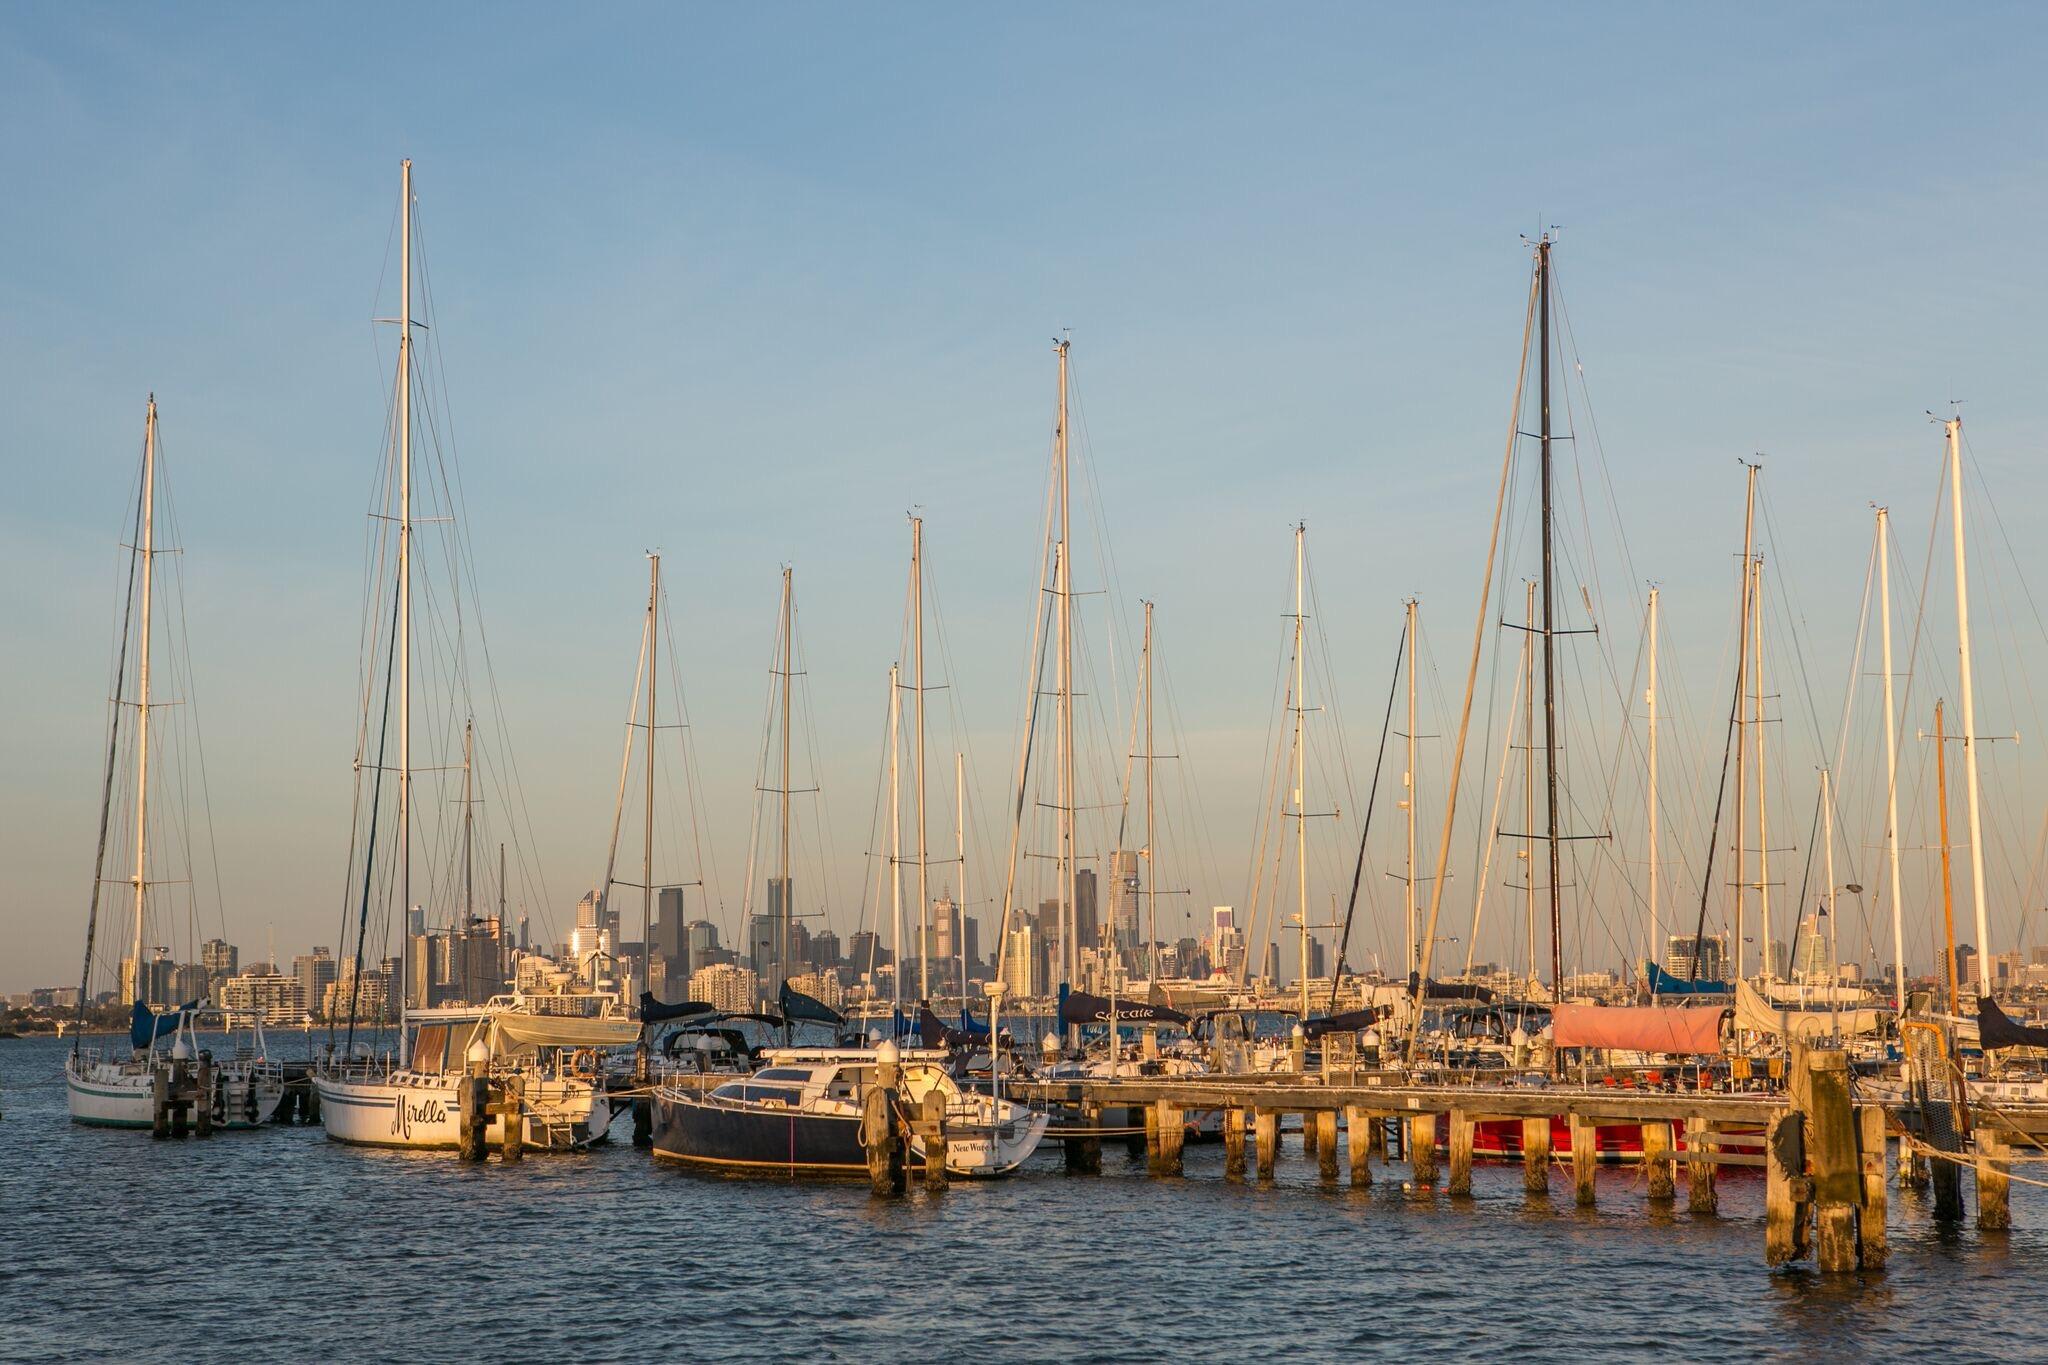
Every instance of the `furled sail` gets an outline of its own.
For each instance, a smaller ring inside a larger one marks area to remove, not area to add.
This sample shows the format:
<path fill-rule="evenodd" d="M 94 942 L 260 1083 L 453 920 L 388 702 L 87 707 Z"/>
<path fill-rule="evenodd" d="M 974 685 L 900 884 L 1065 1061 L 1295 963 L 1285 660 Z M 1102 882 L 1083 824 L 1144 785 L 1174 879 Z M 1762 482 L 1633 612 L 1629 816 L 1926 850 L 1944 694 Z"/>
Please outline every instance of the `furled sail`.
<path fill-rule="evenodd" d="M 1647 973 L 1651 994 L 1655 996 L 1664 995 L 1728 995 L 1731 988 L 1727 981 L 1712 979 L 1688 980 L 1676 976 L 1654 962 L 1649 962 Z"/>
<path fill-rule="evenodd" d="M 1800 1010 L 1776 1007 L 1745 980 L 1736 984 L 1736 1019 L 1739 1027 L 1746 1030 L 1777 1034 L 1796 1041 L 1810 1041 L 1834 1035 L 1838 1031 L 1845 1036 L 1875 1035 L 1881 1033 L 1887 1012 L 1876 1008 Z"/>
<path fill-rule="evenodd" d="M 843 1016 L 820 1000 L 791 988 L 786 981 L 780 986 L 779 999 L 783 1018 L 789 1022 L 813 1022 L 837 1026 L 845 1022 Z"/>
<path fill-rule="evenodd" d="M 156 1015 L 141 1000 L 134 1003 L 131 1018 L 131 1044 L 138 1049 L 148 1048 L 156 1040 L 175 1032 L 183 1020 L 198 1008 L 199 1001 L 195 999 L 162 1015 Z"/>
<path fill-rule="evenodd" d="M 1356 1010 L 1304 1021 L 1302 1027 L 1307 1040 L 1314 1041 L 1332 1033 L 1355 1032 L 1370 1028 L 1391 1014 L 1391 1007 L 1379 1006 Z"/>
<path fill-rule="evenodd" d="M 2023 1025 L 2007 1016 L 1991 997 L 1985 996 L 1978 999 L 1978 1021 L 1981 1045 L 1985 1049 L 2013 1047 L 2031 1047 L 2048 1048 L 2048 1028 Z"/>
<path fill-rule="evenodd" d="M 1711 1054 L 1720 1052 L 1721 1020 L 1730 1011 L 1718 1006 L 1678 1006 L 1616 1007 L 1560 1003 L 1552 1012 L 1553 1040 L 1558 1048 L 1586 1047 L 1684 1055 Z"/>
<path fill-rule="evenodd" d="M 1109 1023 L 1111 1018 L 1111 1003 L 1107 998 L 1080 992 L 1073 992 L 1062 997 L 1060 1014 L 1062 1025 Z M 1119 1023 L 1168 1023 L 1186 1026 L 1190 1021 L 1188 1015 L 1167 1006 L 1123 999 L 1115 1002 L 1115 1020 Z"/>

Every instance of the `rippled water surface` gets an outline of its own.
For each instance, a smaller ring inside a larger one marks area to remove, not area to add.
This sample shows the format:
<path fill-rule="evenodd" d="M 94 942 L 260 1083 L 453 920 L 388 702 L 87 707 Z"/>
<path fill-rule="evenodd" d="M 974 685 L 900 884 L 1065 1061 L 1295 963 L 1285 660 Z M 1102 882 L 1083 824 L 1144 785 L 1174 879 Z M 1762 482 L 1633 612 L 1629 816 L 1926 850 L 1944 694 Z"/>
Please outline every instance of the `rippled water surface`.
<path fill-rule="evenodd" d="M 1602 1170 L 1598 1212 L 1577 1211 L 1562 1179 L 1548 1199 L 1524 1196 L 1517 1167 L 1481 1167 L 1471 1200 L 1405 1193 L 1395 1166 L 1369 1191 L 1322 1188 L 1291 1137 L 1271 1186 L 1225 1184 L 1220 1147 L 1188 1147 L 1184 1179 L 1157 1180 L 1112 1146 L 1101 1177 L 1067 1177 L 1051 1144 L 1015 1179 L 878 1202 L 860 1185 L 716 1179 L 664 1167 L 624 1143 L 583 1154 L 469 1168 L 445 1154 L 374 1154 L 330 1144 L 318 1129 L 280 1128 L 179 1142 L 71 1126 L 65 1114 L 59 1042 L 0 1041 L 0 1357 L 9 1360 L 607 1360 L 614 1359 L 1111 1360 L 1501 1356 L 1586 1359 L 2041 1359 L 2048 1356 L 2048 1197 L 2016 1183 L 2012 1234 L 1937 1233 L 1919 1196 L 1893 1191 L 1891 1267 L 1880 1275 L 1832 1277 L 1762 1266 L 1761 1180 L 1745 1174 L 1724 1179 L 1720 1218 L 1647 1212 L 1634 1170 Z"/>

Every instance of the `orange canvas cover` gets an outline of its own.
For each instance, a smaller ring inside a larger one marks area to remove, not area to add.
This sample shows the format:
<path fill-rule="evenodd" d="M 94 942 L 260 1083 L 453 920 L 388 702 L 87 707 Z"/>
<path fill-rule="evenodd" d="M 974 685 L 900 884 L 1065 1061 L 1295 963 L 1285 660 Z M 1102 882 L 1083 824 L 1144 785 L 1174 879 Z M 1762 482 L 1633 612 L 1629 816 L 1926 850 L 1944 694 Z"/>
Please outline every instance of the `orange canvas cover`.
<path fill-rule="evenodd" d="M 1562 1003 L 1554 1008 L 1552 1019 L 1554 1044 L 1559 1047 L 1587 1047 L 1676 1054 L 1709 1054 L 1719 1052 L 1720 1020 L 1725 1010 L 1717 1006 L 1612 1007 Z"/>

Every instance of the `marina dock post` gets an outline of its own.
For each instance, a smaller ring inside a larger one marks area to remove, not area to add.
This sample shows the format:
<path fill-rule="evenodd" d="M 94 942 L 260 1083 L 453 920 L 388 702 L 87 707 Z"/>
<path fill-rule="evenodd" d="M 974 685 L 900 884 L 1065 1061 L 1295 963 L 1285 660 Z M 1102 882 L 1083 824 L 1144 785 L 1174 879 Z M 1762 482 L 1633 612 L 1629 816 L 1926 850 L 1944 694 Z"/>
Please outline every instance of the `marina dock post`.
<path fill-rule="evenodd" d="M 1596 1175 L 1598 1159 L 1597 1130 L 1593 1121 L 1572 1113 L 1568 1116 L 1574 1184 L 1575 1203 L 1580 1207 L 1589 1208 L 1596 1205 Z"/>
<path fill-rule="evenodd" d="M 211 1050 L 201 1050 L 197 1061 L 194 1090 L 193 1129 L 196 1136 L 203 1138 L 210 1137 L 213 1131 L 213 1111 L 216 1083 L 223 1078 L 216 1072 Z"/>
<path fill-rule="evenodd" d="M 866 1153 L 872 1194 L 882 1196 L 904 1193 L 907 1185 L 904 1145 L 898 1117 L 899 1101 L 897 1089 L 900 1053 L 894 1043 L 885 1040 L 876 1050 L 876 1083 L 865 1090 L 862 1097 L 862 1140 Z"/>
<path fill-rule="evenodd" d="M 1171 1102 L 1161 1100 L 1147 1107 L 1148 1169 L 1153 1176 L 1178 1175 L 1182 1173 L 1182 1149 L 1185 1133 L 1184 1119 L 1179 1108 Z"/>
<path fill-rule="evenodd" d="M 1685 1122 L 1689 1184 L 1688 1211 L 1695 1215 L 1715 1215 L 1718 1211 L 1718 1193 L 1715 1166 L 1712 1159 L 1714 1143 L 1708 1120 L 1702 1117 L 1688 1117 Z"/>
<path fill-rule="evenodd" d="M 1883 1105 L 1869 1104 L 1857 1111 L 1857 1127 L 1862 1187 L 1862 1205 L 1859 1227 L 1861 1265 L 1866 1270 L 1882 1269 L 1888 1257 L 1887 1218 L 1888 1214 L 1887 1141 L 1887 1116 Z"/>
<path fill-rule="evenodd" d="M 921 1106 L 918 1132 L 924 1146 L 925 1159 L 924 1176 L 927 1189 L 943 1190 L 948 1184 L 948 1144 L 945 1121 L 946 1096 L 936 1088 L 924 1094 Z"/>
<path fill-rule="evenodd" d="M 1317 1149 L 1319 1161 L 1319 1178 L 1326 1183 L 1335 1183 L 1339 1176 L 1339 1157 L 1336 1140 L 1337 1114 L 1334 1109 L 1325 1109 L 1316 1112 L 1313 1117 L 1317 1136 Z"/>
<path fill-rule="evenodd" d="M 2010 1197 L 2010 1141 L 2005 1133 L 1987 1127 L 1979 1127 L 1975 1133 L 1977 1201 L 1978 1208 L 1977 1225 L 1981 1230 L 2006 1230 L 2011 1228 Z"/>
<path fill-rule="evenodd" d="M 636 1093 L 632 1101 L 632 1142 L 635 1147 L 651 1147 L 651 1071 L 648 1045 L 644 1036 L 635 1048 L 634 1088 Z"/>
<path fill-rule="evenodd" d="M 1437 1116 L 1432 1112 L 1411 1115 L 1407 1120 L 1409 1155 L 1412 1182 L 1416 1187 L 1433 1188 L 1437 1178 L 1436 1143 Z"/>
<path fill-rule="evenodd" d="M 465 1058 L 465 1072 L 459 1093 L 459 1122 L 458 1143 L 461 1159 L 480 1163 L 487 1156 L 487 1137 L 490 1115 L 489 1051 L 480 1039 L 472 1044 Z"/>
<path fill-rule="evenodd" d="M 1475 1123 L 1470 1113 L 1461 1109 L 1453 1109 L 1449 1116 L 1449 1176 L 1447 1192 L 1455 1196 L 1469 1196 L 1472 1192 L 1472 1168 L 1474 1155 Z"/>
<path fill-rule="evenodd" d="M 1648 1200 L 1653 1203 L 1667 1203 L 1674 1199 L 1673 1138 L 1672 1125 L 1669 1121 L 1653 1120 L 1642 1124 L 1643 1161 L 1646 1177 Z"/>
<path fill-rule="evenodd" d="M 1371 1160 L 1374 1132 L 1379 1120 L 1360 1106 L 1348 1106 L 1346 1112 L 1347 1140 L 1351 1179 L 1353 1187 L 1368 1187 L 1372 1184 Z"/>
<path fill-rule="evenodd" d="M 1270 1181 L 1274 1176 L 1278 1142 L 1278 1111 L 1260 1108 L 1256 1111 L 1254 1123 L 1256 1170 L 1256 1178 L 1261 1181 Z"/>
<path fill-rule="evenodd" d="M 1225 1109 L 1224 1115 L 1225 1175 L 1226 1180 L 1242 1182 L 1246 1172 L 1246 1111 L 1241 1107 L 1233 1105 Z"/>
<path fill-rule="evenodd" d="M 1549 1187 L 1549 1167 L 1551 1152 L 1551 1120 L 1547 1117 L 1525 1117 L 1522 1121 L 1522 1149 L 1525 1193 L 1547 1194 Z"/>
<path fill-rule="evenodd" d="M 516 1163 L 523 1160 L 525 1142 L 524 1079 L 516 1075 L 507 1078 L 502 1088 L 500 1102 L 493 1107 L 499 1110 L 502 1119 L 500 1152 L 501 1162 Z"/>
<path fill-rule="evenodd" d="M 1071 1173 L 1099 1175 L 1101 1171 L 1102 1141 L 1100 1133 L 1102 1122 L 1102 1112 L 1099 1105 L 1089 1104 L 1078 1107 L 1077 1112 L 1084 1132 L 1080 1135 L 1066 1137 L 1063 1144 L 1066 1170 Z"/>

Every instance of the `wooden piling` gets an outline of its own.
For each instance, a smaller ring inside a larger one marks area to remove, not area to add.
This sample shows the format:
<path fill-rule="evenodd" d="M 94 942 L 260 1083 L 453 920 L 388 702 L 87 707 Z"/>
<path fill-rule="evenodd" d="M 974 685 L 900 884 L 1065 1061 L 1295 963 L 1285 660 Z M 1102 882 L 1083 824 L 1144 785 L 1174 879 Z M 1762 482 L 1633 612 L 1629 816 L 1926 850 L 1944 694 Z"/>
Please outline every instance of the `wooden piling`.
<path fill-rule="evenodd" d="M 1368 1187 L 1372 1184 L 1371 1159 L 1374 1132 L 1379 1120 L 1361 1107 L 1351 1106 L 1346 1109 L 1347 1140 L 1351 1182 L 1354 1187 Z"/>
<path fill-rule="evenodd" d="M 1672 1125 L 1667 1121 L 1646 1121 L 1641 1126 L 1643 1160 L 1647 1182 L 1647 1199 L 1654 1204 L 1673 1201 L 1675 1194 L 1673 1139 Z"/>
<path fill-rule="evenodd" d="M 1596 1204 L 1597 1129 L 1591 1120 L 1572 1113 L 1568 1118 L 1571 1147 L 1575 1201 L 1579 1207 L 1592 1207 Z"/>
<path fill-rule="evenodd" d="M 1315 1111 L 1303 1111 L 1300 1115 L 1303 1157 L 1313 1156 L 1318 1152 L 1319 1136 Z"/>
<path fill-rule="evenodd" d="M 894 1091 L 871 1085 L 864 1091 L 862 1101 L 862 1141 L 866 1152 L 871 1191 L 874 1195 L 885 1196 L 902 1193 L 907 1185 L 901 1138 L 896 1117 L 896 1096 Z"/>
<path fill-rule="evenodd" d="M 1317 1149 L 1319 1160 L 1319 1178 L 1326 1183 L 1335 1183 L 1339 1175 L 1339 1157 L 1336 1138 L 1337 1116 L 1335 1110 L 1322 1110 L 1313 1115 L 1317 1141 Z"/>
<path fill-rule="evenodd" d="M 217 1084 L 224 1083 L 224 1076 L 216 1071 L 210 1051 L 202 1050 L 197 1063 L 194 1091 L 194 1131 L 196 1136 L 206 1138 L 212 1136 Z M 225 1119 L 224 1089 L 222 1099 L 222 1112 Z"/>
<path fill-rule="evenodd" d="M 516 1075 L 507 1078 L 501 1090 L 501 1099 L 496 1107 L 501 1111 L 500 1158 L 503 1163 L 517 1163 L 523 1161 L 525 1142 L 524 1078 Z"/>
<path fill-rule="evenodd" d="M 1157 1176 L 1178 1175 L 1182 1174 L 1182 1150 L 1185 1134 L 1184 1116 L 1177 1106 L 1167 1101 L 1157 1101 L 1149 1110 L 1148 1130 L 1154 1135 L 1149 1168 L 1151 1174 Z"/>
<path fill-rule="evenodd" d="M 1855 1118 L 1849 1091 L 1849 1072 L 1847 1054 L 1838 1048 L 1812 1049 L 1806 1056 L 1808 1075 L 1805 1135 L 1807 1157 L 1811 1167 L 1816 1228 L 1815 1242 L 1819 1269 L 1828 1273 L 1854 1271 L 1858 1264 L 1858 1216 L 1863 1200 L 1863 1179 Z"/>
<path fill-rule="evenodd" d="M 1148 1163 L 1159 1148 L 1158 1119 L 1157 1109 L 1151 1105 L 1135 1106 L 1142 1126 L 1142 1138 L 1134 1134 L 1132 1141 L 1132 1151 L 1135 1156 L 1141 1152 L 1148 1156 Z"/>
<path fill-rule="evenodd" d="M 1888 1256 L 1887 1215 L 1887 1132 L 1885 1108 L 1881 1105 L 1868 1103 L 1857 1112 L 1862 1185 L 1862 1205 L 1859 1221 L 1860 1264 L 1864 1270 L 1882 1269 Z"/>
<path fill-rule="evenodd" d="M 1529 1117 L 1522 1120 L 1522 1152 L 1525 1192 L 1545 1195 L 1549 1188 L 1549 1168 L 1551 1152 L 1551 1120 L 1547 1117 Z"/>
<path fill-rule="evenodd" d="M 949 1181 L 948 1159 L 948 1140 L 945 1121 L 946 1095 L 935 1087 L 926 1093 L 921 1101 L 920 1120 L 920 1134 L 924 1149 L 924 1177 L 928 1190 L 943 1190 Z"/>
<path fill-rule="evenodd" d="M 1432 1113 L 1410 1115 L 1408 1122 L 1409 1159 L 1413 1184 L 1423 1187 L 1433 1187 L 1437 1178 L 1436 1133 L 1437 1116 Z"/>
<path fill-rule="evenodd" d="M 644 1038 L 635 1048 L 634 1087 L 636 1093 L 632 1103 L 632 1142 L 635 1147 L 649 1147 L 652 1143 L 652 1110 L 650 1090 L 652 1083 L 649 1048 Z"/>
<path fill-rule="evenodd" d="M 1689 1185 L 1688 1211 L 1695 1215 L 1713 1215 L 1718 1213 L 1718 1196 L 1716 1170 L 1712 1158 L 1716 1144 L 1707 1119 L 1695 1117 L 1685 1121 Z"/>
<path fill-rule="evenodd" d="M 1975 1133 L 1978 1228 L 1985 1230 L 2008 1230 L 2011 1226 L 2010 1199 L 2010 1141 L 2005 1133 L 1984 1126 Z"/>
<path fill-rule="evenodd" d="M 1766 1263 L 1772 1267 L 1805 1257 L 1809 1252 L 1808 1219 L 1811 1211 L 1812 1183 L 1805 1174 L 1805 1115 L 1790 1106 L 1768 1122 L 1766 1137 Z"/>
<path fill-rule="evenodd" d="M 1900 1188 L 1925 1189 L 1929 1183 L 1928 1160 L 1916 1149 L 1902 1141 L 1900 1154 L 1896 1169 L 1896 1183 Z"/>
<path fill-rule="evenodd" d="M 169 1105 L 171 1113 L 171 1137 L 182 1140 L 187 1137 L 190 1123 L 191 1099 L 191 1082 L 187 1064 L 181 1061 L 172 1060 L 169 1090 Z"/>
<path fill-rule="evenodd" d="M 1079 1123 L 1086 1132 L 1065 1138 L 1064 1145 L 1065 1168 L 1072 1174 L 1100 1175 L 1101 1170 L 1101 1109 L 1090 1104 L 1079 1110 Z"/>
<path fill-rule="evenodd" d="M 485 1160 L 490 1116 L 489 1079 L 483 1075 L 472 1075 L 464 1078 L 459 1094 L 459 1154 L 464 1161 L 479 1162 Z"/>
<path fill-rule="evenodd" d="M 167 1069 L 160 1064 L 152 1072 L 152 1138 L 160 1140 L 170 1137 L 170 1084 Z"/>
<path fill-rule="evenodd" d="M 1454 1109 L 1449 1114 L 1449 1169 L 1448 1192 L 1455 1196 L 1469 1196 L 1472 1192 L 1472 1169 L 1474 1156 L 1475 1122 L 1472 1116 L 1464 1110 Z"/>
<path fill-rule="evenodd" d="M 1230 1181 L 1243 1181 L 1246 1171 L 1246 1112 L 1242 1107 L 1230 1106 L 1224 1114 L 1225 1178 Z"/>
<path fill-rule="evenodd" d="M 1273 1110 L 1261 1109 L 1256 1112 L 1254 1124 L 1255 1144 L 1256 1178 L 1262 1181 L 1270 1180 L 1274 1177 L 1278 1143 L 1278 1112 Z"/>

